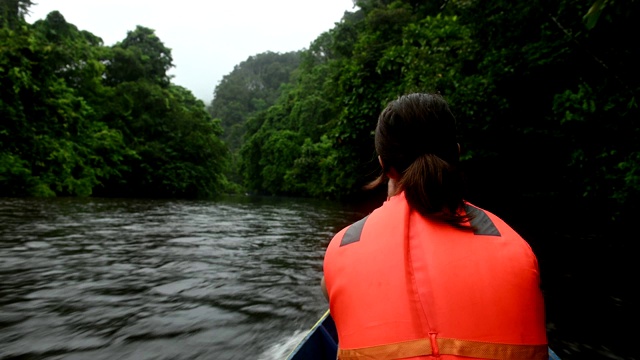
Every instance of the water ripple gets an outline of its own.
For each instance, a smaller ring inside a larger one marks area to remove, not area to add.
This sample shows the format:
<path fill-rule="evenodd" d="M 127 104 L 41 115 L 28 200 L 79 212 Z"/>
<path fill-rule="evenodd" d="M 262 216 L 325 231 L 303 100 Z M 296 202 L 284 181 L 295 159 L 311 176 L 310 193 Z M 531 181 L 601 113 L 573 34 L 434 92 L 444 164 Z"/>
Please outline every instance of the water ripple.
<path fill-rule="evenodd" d="M 214 201 L 90 199 L 0 199 L 0 344 L 0 359 L 21 358 L 46 359 L 243 359 L 248 358 L 275 359 L 324 312 L 326 305 L 318 287 L 324 251 L 332 235 L 341 227 L 362 217 L 363 213 L 330 203 L 299 202 L 294 199 L 230 198 Z"/>

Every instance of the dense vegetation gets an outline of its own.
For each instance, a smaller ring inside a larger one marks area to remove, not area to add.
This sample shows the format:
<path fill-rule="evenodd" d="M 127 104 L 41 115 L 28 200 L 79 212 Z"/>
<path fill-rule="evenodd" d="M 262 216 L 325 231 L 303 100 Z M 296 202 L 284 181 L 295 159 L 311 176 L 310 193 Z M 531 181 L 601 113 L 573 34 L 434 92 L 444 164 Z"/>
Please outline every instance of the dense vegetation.
<path fill-rule="evenodd" d="M 243 183 L 237 168 L 238 158 L 238 151 L 242 143 L 246 130 L 247 119 L 259 112 L 265 110 L 274 104 L 281 94 L 284 86 L 291 81 L 291 76 L 300 64 L 300 51 L 283 54 L 268 52 L 251 56 L 246 60 L 235 66 L 234 70 L 223 78 L 214 90 L 214 97 L 208 109 L 212 117 L 220 120 L 224 132 L 221 138 L 228 146 L 233 158 L 227 176 L 236 183 Z"/>
<path fill-rule="evenodd" d="M 302 51 L 287 54 L 261 53 L 241 63 L 216 88 L 213 101 L 207 109 L 188 91 L 172 84 L 166 72 L 172 66 L 171 53 L 151 30 L 140 26 L 111 48 L 103 46 L 101 39 L 68 23 L 56 12 L 31 26 L 22 19 L 31 1 L 3 1 L 0 58 L 0 117 L 0 195 L 206 196 L 230 190 L 229 177 L 250 192 L 350 200 L 361 195 L 361 186 L 378 174 L 372 136 L 378 113 L 391 100 L 406 92 L 439 91 L 449 100 L 459 121 L 463 161 L 469 180 L 469 199 L 483 203 L 502 203 L 553 204 L 561 213 L 599 212 L 613 219 L 637 211 L 640 192 L 640 133 L 638 104 L 640 49 L 627 39 L 639 32 L 639 0 L 493 1 L 489 3 L 471 0 L 427 1 L 403 0 L 356 0 L 356 7 Z"/>
<path fill-rule="evenodd" d="M 243 176 L 249 189 L 263 193 L 335 198 L 358 196 L 361 186 L 378 174 L 372 135 L 378 113 L 389 101 L 402 94 L 417 91 L 439 91 L 450 101 L 459 121 L 464 162 L 470 182 L 469 197 L 482 203 L 499 203 L 554 204 L 545 208 L 564 214 L 584 215 L 589 211 L 601 212 L 613 218 L 634 213 L 640 191 L 640 133 L 638 103 L 640 50 L 625 39 L 639 32 L 639 1 L 599 0 L 591 3 L 575 0 L 515 2 L 376 0 L 360 0 L 356 12 L 347 12 L 334 28 L 319 36 L 302 55 L 303 59 L 294 84 L 283 93 L 275 105 L 251 118 L 247 124 L 247 135 L 241 151 Z"/>
<path fill-rule="evenodd" d="M 184 88 L 172 84 L 167 72 L 173 66 L 171 52 L 150 29 L 140 26 L 129 32 L 124 40 L 112 46 L 104 46 L 101 38 L 67 23 L 60 12 L 52 12 L 44 19 L 30 25 L 23 20 L 31 1 L 3 0 L 0 4 L 2 26 L 0 33 L 0 196 L 89 196 L 209 197 L 224 192 L 228 185 L 223 173 L 229 160 L 229 152 L 220 138 L 223 128 L 206 113 L 204 104 Z"/>

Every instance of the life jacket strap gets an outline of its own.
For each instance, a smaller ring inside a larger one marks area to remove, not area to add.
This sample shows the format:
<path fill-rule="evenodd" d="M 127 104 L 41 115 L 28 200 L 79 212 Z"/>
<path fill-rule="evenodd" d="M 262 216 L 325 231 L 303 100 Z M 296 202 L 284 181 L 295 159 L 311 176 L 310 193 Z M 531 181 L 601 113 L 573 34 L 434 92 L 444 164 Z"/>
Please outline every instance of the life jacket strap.
<path fill-rule="evenodd" d="M 531 345 L 495 343 L 444 338 L 437 338 L 438 355 L 452 355 L 484 359 L 526 359 L 545 360 L 549 358 L 547 344 Z M 429 338 L 425 338 L 362 348 L 350 349 L 338 349 L 338 360 L 386 359 L 390 360 L 411 357 L 435 355 Z"/>

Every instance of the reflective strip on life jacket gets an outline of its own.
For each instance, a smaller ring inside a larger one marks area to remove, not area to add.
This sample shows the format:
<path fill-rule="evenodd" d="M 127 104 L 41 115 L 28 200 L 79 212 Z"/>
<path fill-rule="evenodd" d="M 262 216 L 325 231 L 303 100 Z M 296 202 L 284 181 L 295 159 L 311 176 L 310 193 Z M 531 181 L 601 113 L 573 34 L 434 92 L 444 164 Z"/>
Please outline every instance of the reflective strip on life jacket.
<path fill-rule="evenodd" d="M 436 338 L 435 352 L 429 339 L 420 339 L 355 349 L 338 349 L 338 360 L 347 360 L 376 359 L 385 360 L 434 355 L 453 355 L 484 359 L 548 359 L 548 348 L 546 344 L 538 345 L 503 344 L 443 338 Z"/>

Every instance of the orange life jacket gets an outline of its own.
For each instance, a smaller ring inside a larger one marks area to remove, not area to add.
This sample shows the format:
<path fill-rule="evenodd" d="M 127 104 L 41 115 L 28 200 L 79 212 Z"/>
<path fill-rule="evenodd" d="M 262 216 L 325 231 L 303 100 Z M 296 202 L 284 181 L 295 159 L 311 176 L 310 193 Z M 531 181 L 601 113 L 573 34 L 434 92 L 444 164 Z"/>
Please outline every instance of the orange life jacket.
<path fill-rule="evenodd" d="M 457 229 L 449 225 L 426 219 L 410 209 L 403 192 L 389 199 L 371 214 L 336 234 L 327 248 L 324 261 L 324 274 L 330 301 L 330 312 L 336 324 L 339 342 L 338 359 L 395 359 L 399 358 L 482 359 L 548 359 L 544 307 L 537 260 L 528 243 L 503 221 L 493 214 L 467 203 L 465 210 L 475 216 L 471 223 L 477 227 L 474 232 Z"/>

